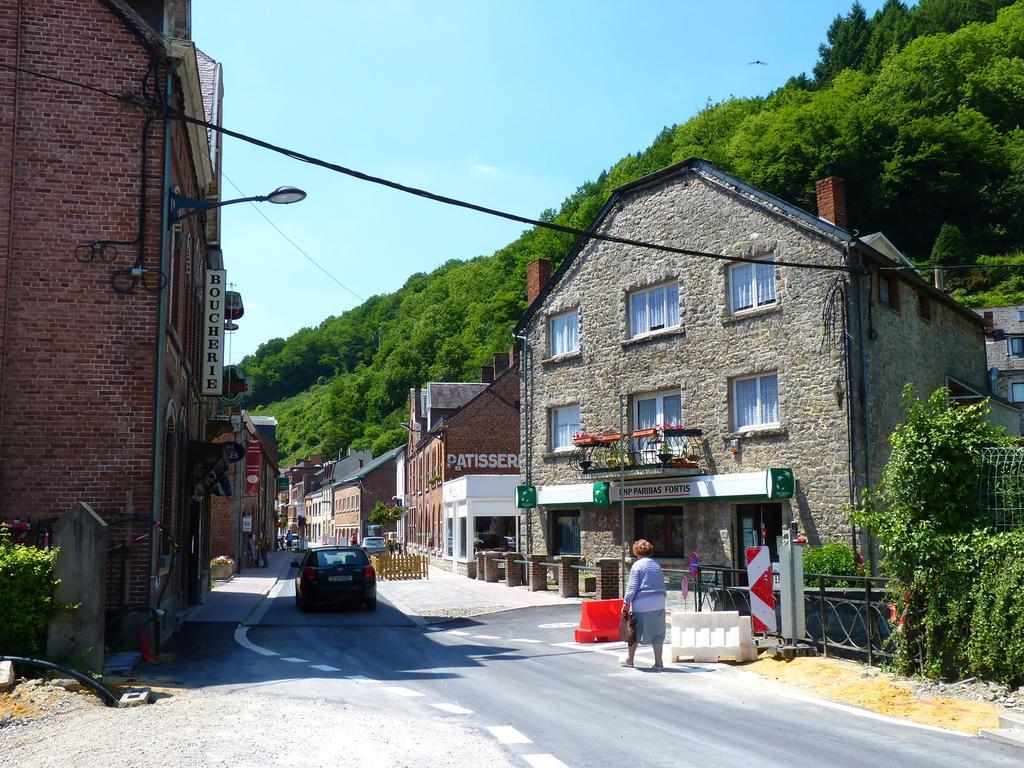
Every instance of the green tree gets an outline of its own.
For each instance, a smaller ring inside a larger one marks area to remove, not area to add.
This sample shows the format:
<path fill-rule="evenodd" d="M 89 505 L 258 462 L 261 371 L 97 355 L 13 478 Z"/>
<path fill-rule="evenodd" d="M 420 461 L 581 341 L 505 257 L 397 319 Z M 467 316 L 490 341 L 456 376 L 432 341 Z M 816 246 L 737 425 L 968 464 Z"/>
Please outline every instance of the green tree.
<path fill-rule="evenodd" d="M 845 16 L 839 15 L 832 22 L 827 33 L 827 42 L 819 47 L 819 61 L 814 68 L 815 79 L 820 84 L 827 83 L 845 69 L 858 69 L 867 50 L 871 37 L 871 23 L 867 18 L 865 10 L 859 1 L 855 1 L 849 14 Z"/>
<path fill-rule="evenodd" d="M 959 264 L 967 264 L 974 260 L 969 244 L 956 224 L 944 223 L 941 228 L 932 249 L 929 265 L 933 266 Z"/>

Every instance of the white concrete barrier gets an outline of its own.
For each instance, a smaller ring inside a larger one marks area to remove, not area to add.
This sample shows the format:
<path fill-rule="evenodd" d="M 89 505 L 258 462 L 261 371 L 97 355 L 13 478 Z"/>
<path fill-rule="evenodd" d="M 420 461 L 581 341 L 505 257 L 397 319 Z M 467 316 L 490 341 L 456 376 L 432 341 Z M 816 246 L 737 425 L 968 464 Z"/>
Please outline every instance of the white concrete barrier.
<path fill-rule="evenodd" d="M 736 611 L 708 611 L 692 613 L 673 613 L 671 619 L 669 656 L 672 663 L 685 656 L 699 662 L 715 662 L 725 657 L 740 661 L 757 660 L 758 650 L 753 640 L 750 616 L 741 616 Z"/>

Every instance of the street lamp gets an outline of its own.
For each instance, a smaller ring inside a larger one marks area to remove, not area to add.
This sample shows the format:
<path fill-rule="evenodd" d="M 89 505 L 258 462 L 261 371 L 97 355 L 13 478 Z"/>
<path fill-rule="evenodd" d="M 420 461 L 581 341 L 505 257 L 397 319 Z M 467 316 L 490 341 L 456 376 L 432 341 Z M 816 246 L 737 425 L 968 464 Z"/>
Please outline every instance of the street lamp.
<path fill-rule="evenodd" d="M 212 202 L 186 196 L 176 187 L 170 190 L 169 196 L 168 227 L 172 226 L 189 217 L 208 210 L 242 202 L 269 202 L 275 204 L 289 204 L 301 201 L 306 198 L 307 192 L 292 186 L 281 186 L 266 195 L 249 197 L 217 202 Z"/>

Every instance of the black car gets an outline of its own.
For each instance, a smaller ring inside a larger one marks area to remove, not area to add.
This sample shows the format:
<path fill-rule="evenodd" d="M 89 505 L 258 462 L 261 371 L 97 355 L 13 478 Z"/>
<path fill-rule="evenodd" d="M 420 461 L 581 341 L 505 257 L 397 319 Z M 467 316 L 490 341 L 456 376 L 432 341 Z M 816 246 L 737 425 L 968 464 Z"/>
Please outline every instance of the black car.
<path fill-rule="evenodd" d="M 304 611 L 318 604 L 360 603 L 368 610 L 376 610 L 376 573 L 366 553 L 359 547 L 339 547 L 320 547 L 308 550 L 301 561 L 293 561 L 291 566 L 299 568 L 299 574 L 295 580 L 295 596 L 297 608 Z"/>

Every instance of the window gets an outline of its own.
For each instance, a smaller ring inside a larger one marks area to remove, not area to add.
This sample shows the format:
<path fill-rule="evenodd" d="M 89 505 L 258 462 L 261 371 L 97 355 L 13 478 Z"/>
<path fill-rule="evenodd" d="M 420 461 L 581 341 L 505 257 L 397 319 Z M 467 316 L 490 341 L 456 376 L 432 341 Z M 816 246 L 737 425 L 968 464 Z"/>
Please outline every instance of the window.
<path fill-rule="evenodd" d="M 1015 382 L 1010 385 L 1011 402 L 1018 403 L 1024 402 L 1024 382 Z"/>
<path fill-rule="evenodd" d="M 657 393 L 651 393 L 633 396 L 633 429 L 637 430 L 666 425 L 677 425 L 682 423 L 681 408 L 681 397 L 679 391 L 668 391 Z"/>
<path fill-rule="evenodd" d="M 552 357 L 579 351 L 578 313 L 576 310 L 552 316 L 549 321 L 549 353 Z"/>
<path fill-rule="evenodd" d="M 878 298 L 880 303 L 894 310 L 899 311 L 900 307 L 900 300 L 898 284 L 895 276 L 890 274 L 885 274 L 879 273 L 878 292 Z"/>
<path fill-rule="evenodd" d="M 1024 356 L 1024 337 L 1008 337 L 1008 354 L 1012 356 Z"/>
<path fill-rule="evenodd" d="M 633 338 L 663 329 L 680 326 L 679 308 L 678 283 L 673 282 L 630 293 L 628 297 L 629 315 L 629 337 Z"/>
<path fill-rule="evenodd" d="M 580 510 L 556 510 L 552 515 L 552 555 L 567 554 L 579 554 L 581 550 L 580 539 Z"/>
<path fill-rule="evenodd" d="M 1019 322 L 1024 322 L 1024 310 L 1018 310 L 1017 313 L 1017 317 Z"/>
<path fill-rule="evenodd" d="M 684 537 L 684 514 L 680 508 L 665 508 L 641 508 L 636 511 L 635 524 L 636 537 L 646 539 L 654 546 L 654 556 L 686 556 Z"/>
<path fill-rule="evenodd" d="M 918 295 L 919 316 L 923 319 L 928 321 L 932 321 L 932 305 L 930 297 L 921 291 Z"/>
<path fill-rule="evenodd" d="M 551 437 L 550 442 L 552 451 L 562 451 L 572 449 L 572 437 L 580 431 L 579 405 L 573 405 L 551 409 Z"/>
<path fill-rule="evenodd" d="M 730 268 L 729 275 L 731 312 L 735 313 L 776 303 L 775 266 L 773 262 L 763 263 L 744 263 Z"/>
<path fill-rule="evenodd" d="M 779 422 L 778 405 L 778 386 L 777 373 L 763 376 L 735 380 L 733 384 L 733 405 L 734 427 L 736 431 L 751 428 L 777 426 Z"/>

